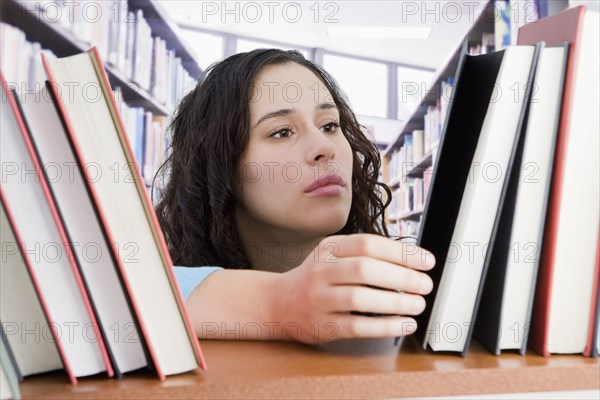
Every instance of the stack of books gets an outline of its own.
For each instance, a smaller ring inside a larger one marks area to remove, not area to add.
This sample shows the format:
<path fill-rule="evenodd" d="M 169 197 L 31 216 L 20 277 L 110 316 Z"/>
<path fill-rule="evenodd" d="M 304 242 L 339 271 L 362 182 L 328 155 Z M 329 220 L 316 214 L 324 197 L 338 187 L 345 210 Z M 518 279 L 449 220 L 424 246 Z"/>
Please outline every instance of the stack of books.
<path fill-rule="evenodd" d="M 512 349 L 525 353 L 528 346 L 545 357 L 554 353 L 597 355 L 599 338 L 600 210 L 599 186 L 600 130 L 598 112 L 600 108 L 599 65 L 599 12 L 580 6 L 520 27 L 517 45 L 483 55 L 462 55 L 426 203 L 417 243 L 435 254 L 437 266 L 430 272 L 435 288 L 427 298 L 428 307 L 418 318 L 420 340 L 435 351 L 454 351 L 466 354 L 473 335 L 495 354 Z"/>
<path fill-rule="evenodd" d="M 63 368 L 74 385 L 79 377 L 105 373 L 110 377 L 145 368 L 153 368 L 160 378 L 206 366 L 173 272 L 172 262 L 133 151 L 133 147 L 115 101 L 98 50 L 93 48 L 87 52 L 60 59 L 44 54 L 42 60 L 48 83 L 38 91 L 19 96 L 2 75 L 1 130 L 2 184 L 0 188 L 2 236 L 1 294 L 0 318 L 7 351 L 2 353 L 2 375 L 12 389 L 16 378 Z M 80 83 L 79 87 L 96 87 L 98 95 L 92 102 L 83 90 L 73 90 L 67 98 L 65 89 L 74 82 Z"/>

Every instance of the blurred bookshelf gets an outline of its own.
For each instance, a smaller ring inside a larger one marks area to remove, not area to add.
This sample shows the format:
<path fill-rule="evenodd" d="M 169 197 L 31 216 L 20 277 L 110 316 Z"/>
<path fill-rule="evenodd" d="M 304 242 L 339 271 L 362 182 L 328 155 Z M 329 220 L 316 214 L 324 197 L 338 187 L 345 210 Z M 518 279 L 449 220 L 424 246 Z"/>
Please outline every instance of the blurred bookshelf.
<path fill-rule="evenodd" d="M 100 2 L 74 2 L 68 5 L 62 2 L 5 0 L 1 5 L 2 39 L 2 69 L 7 80 L 19 95 L 23 91 L 38 91 L 44 85 L 45 77 L 40 58 L 41 51 L 60 58 L 74 55 L 87 51 L 94 45 L 101 55 L 113 93 L 147 187 L 151 186 L 153 176 L 166 157 L 169 146 L 169 139 L 166 132 L 170 118 L 180 98 L 193 88 L 203 72 L 194 52 L 184 40 L 178 27 L 168 17 L 161 4 L 156 1 L 124 0 Z"/>
<path fill-rule="evenodd" d="M 494 51 L 495 33 L 495 6 L 493 1 L 489 1 L 476 20 L 462 42 L 458 43 L 442 66 L 436 70 L 425 92 L 421 94 L 421 102 L 417 105 L 408 119 L 401 124 L 397 134 L 382 152 L 382 180 L 390 187 L 392 194 L 391 202 L 386 211 L 386 221 L 391 235 L 418 237 L 420 221 L 427 197 L 427 191 L 435 168 L 437 151 L 443 126 L 451 99 L 455 75 L 461 55 L 466 52 L 470 54 L 481 54 Z"/>

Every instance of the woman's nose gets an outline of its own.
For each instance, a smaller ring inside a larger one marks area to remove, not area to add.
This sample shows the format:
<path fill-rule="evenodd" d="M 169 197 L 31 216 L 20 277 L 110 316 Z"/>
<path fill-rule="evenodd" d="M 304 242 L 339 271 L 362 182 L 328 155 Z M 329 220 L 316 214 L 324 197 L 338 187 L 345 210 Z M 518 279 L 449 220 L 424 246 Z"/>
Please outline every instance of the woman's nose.
<path fill-rule="evenodd" d="M 307 138 L 308 146 L 307 157 L 307 161 L 310 165 L 316 162 L 326 162 L 335 158 L 335 145 L 319 128 L 315 127 L 310 129 L 311 131 Z"/>

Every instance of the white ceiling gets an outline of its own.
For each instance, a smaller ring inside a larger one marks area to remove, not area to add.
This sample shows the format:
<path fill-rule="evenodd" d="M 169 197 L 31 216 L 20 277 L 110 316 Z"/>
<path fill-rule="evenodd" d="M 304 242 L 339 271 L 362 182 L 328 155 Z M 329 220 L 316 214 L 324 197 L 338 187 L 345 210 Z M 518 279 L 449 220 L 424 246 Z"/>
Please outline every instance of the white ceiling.
<path fill-rule="evenodd" d="M 462 40 L 481 11 L 485 1 L 313 1 L 186 1 L 160 0 L 164 9 L 176 23 L 212 30 L 307 47 L 317 47 L 329 50 L 435 70 L 444 63 Z M 328 26 L 338 26 L 353 27 L 358 26 L 431 27 L 431 33 L 428 39 L 382 39 L 332 38 L 327 36 Z"/>

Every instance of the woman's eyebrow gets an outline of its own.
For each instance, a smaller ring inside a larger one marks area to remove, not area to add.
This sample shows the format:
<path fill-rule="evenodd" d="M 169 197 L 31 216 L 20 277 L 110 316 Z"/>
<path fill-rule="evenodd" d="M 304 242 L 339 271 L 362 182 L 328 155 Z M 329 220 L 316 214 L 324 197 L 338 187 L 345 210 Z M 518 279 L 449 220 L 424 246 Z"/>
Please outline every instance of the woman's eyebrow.
<path fill-rule="evenodd" d="M 281 109 L 276 111 L 270 112 L 262 116 L 255 125 L 256 127 L 263 122 L 268 119 L 278 117 L 286 116 L 291 114 L 295 112 L 295 109 Z M 315 109 L 320 111 L 321 110 L 337 109 L 337 106 L 333 103 L 326 102 L 328 103 L 321 103 L 316 106 Z"/>
<path fill-rule="evenodd" d="M 255 127 L 262 123 L 264 121 L 271 118 L 286 116 L 295 112 L 295 110 L 293 109 L 283 109 L 271 112 L 270 112 L 261 117 L 255 125 Z"/>
<path fill-rule="evenodd" d="M 316 106 L 316 110 L 322 110 L 337 109 L 337 108 L 336 104 L 328 102 L 326 103 L 321 103 Z"/>

